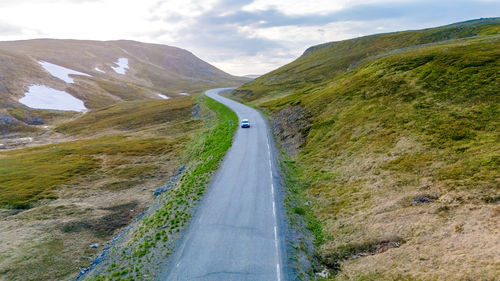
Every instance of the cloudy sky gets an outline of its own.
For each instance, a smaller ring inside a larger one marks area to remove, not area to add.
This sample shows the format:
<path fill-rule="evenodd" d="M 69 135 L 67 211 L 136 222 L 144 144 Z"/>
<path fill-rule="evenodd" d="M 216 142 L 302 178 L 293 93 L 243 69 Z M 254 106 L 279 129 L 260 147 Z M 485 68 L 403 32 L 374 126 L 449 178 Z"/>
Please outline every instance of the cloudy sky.
<path fill-rule="evenodd" d="M 234 75 L 262 74 L 289 62 L 299 56 L 309 46 L 325 42 L 340 40 L 376 33 L 431 27 L 477 18 L 500 16 L 500 0 L 293 0 L 0 0 L 0 41 L 38 38 L 83 39 L 105 40 L 126 39 L 165 44 L 188 49 L 201 58 Z"/>

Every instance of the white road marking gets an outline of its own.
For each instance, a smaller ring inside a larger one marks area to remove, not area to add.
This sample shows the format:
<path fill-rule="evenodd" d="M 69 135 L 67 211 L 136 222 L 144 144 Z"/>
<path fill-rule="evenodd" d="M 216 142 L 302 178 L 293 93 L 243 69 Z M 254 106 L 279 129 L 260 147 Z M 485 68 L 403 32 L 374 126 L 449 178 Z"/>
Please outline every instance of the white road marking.
<path fill-rule="evenodd" d="M 281 280 L 280 277 L 280 267 L 278 262 L 277 267 L 277 280 L 280 281 Z"/>
<path fill-rule="evenodd" d="M 278 233 L 277 235 L 276 212 L 275 202 L 274 189 L 273 176 L 272 165 L 270 147 L 269 140 L 267 144 L 268 148 L 269 163 L 270 169 L 271 190 L 272 198 L 272 206 L 274 222 L 274 240 L 276 252 L 276 255 L 278 262 L 276 265 L 277 269 L 277 281 L 281 281 L 281 276 L 279 258 Z"/>

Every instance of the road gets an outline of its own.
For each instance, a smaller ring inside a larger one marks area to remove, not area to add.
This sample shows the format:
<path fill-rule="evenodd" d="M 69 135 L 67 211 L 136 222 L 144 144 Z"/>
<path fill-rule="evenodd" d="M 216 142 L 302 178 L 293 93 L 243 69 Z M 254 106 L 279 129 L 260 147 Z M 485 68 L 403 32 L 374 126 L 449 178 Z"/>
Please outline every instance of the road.
<path fill-rule="evenodd" d="M 206 95 L 224 104 L 237 113 L 239 119 L 248 118 L 251 125 L 249 129 L 238 128 L 233 143 L 200 204 L 183 239 L 171 257 L 172 261 L 165 273 L 161 276 L 161 280 L 267 280 L 282 280 L 282 257 L 284 252 L 281 248 L 279 216 L 276 186 L 278 182 L 275 178 L 274 151 L 266 121 L 258 111 L 234 101 L 218 95 L 222 88 L 206 91 Z M 236 119 L 233 125 L 238 125 Z"/>

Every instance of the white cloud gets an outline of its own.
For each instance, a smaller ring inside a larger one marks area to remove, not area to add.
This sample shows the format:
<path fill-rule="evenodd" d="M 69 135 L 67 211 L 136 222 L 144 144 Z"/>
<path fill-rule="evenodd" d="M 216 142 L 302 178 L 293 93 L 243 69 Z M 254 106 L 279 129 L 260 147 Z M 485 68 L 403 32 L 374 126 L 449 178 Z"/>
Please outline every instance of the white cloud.
<path fill-rule="evenodd" d="M 212 9 L 219 0 L 186 0 L 182 1 L 174 0 L 164 0 L 166 1 L 161 1 L 155 4 L 150 10 L 152 17 L 157 16 L 164 17 L 170 15 L 179 15 L 185 18 L 194 18 Z"/>
<path fill-rule="evenodd" d="M 342 9 L 346 5 L 349 0 L 317 0 L 313 1 L 293 0 L 288 1 L 276 0 L 257 0 L 242 8 L 244 9 L 242 10 L 251 12 L 254 11 L 261 11 L 271 9 L 273 8 L 290 15 L 299 14 L 304 14 L 325 13 Z"/>
<path fill-rule="evenodd" d="M 315 26 L 281 26 L 266 28 L 254 28 L 252 29 L 245 27 L 240 28 L 252 34 L 250 36 L 257 38 L 263 38 L 275 41 L 287 42 L 286 44 L 302 45 L 304 44 L 309 45 L 329 41 L 336 41 L 346 39 L 358 35 L 362 35 L 361 33 L 353 34 L 353 30 L 358 29 L 362 24 L 355 22 L 337 22 L 328 24 Z"/>
<path fill-rule="evenodd" d="M 298 54 L 290 54 L 284 50 L 278 51 L 272 55 L 274 56 L 269 56 L 263 53 L 258 54 L 254 56 L 246 56 L 242 54 L 238 56 L 233 59 L 220 61 L 213 61 L 212 64 L 217 67 L 223 69 L 231 69 L 234 74 L 240 75 L 263 74 L 273 69 L 291 62 Z"/>
<path fill-rule="evenodd" d="M 129 39 L 146 42 L 167 44 L 187 49 L 203 59 L 234 75 L 261 74 L 276 68 L 298 56 L 309 46 L 325 42 L 345 39 L 375 33 L 436 26 L 475 18 L 497 16 L 500 5 L 499 0 L 317 0 L 310 1 L 298 0 L 107 0 L 0 0 L 0 40 L 13 40 L 37 38 L 41 37 L 104 40 Z"/>
<path fill-rule="evenodd" d="M 253 11 L 261 11 L 271 9 L 276 9 L 288 15 L 320 14 L 318 15 L 326 14 L 360 4 L 388 4 L 396 2 L 400 3 L 403 2 L 410 2 L 415 0 L 315 0 L 311 1 L 297 0 L 256 0 L 242 8 L 243 10 L 252 12 Z"/>
<path fill-rule="evenodd" d="M 144 31 L 153 26 L 146 18 L 148 10 L 143 4 L 148 2 L 152 3 L 154 1 L 146 0 L 142 0 L 141 3 L 133 1 L 105 0 L 101 1 L 46 1 L 23 1 L 19 3 L 12 1 L 10 5 L 5 4 L 2 8 L 2 20 L 16 25 L 25 30 L 31 30 L 31 32 L 26 32 L 17 36 L 19 38 L 1 38 L 5 40 L 14 39 L 27 39 L 35 36 L 42 37 L 88 39 L 105 40 L 126 38 L 130 37 L 130 32 Z"/>

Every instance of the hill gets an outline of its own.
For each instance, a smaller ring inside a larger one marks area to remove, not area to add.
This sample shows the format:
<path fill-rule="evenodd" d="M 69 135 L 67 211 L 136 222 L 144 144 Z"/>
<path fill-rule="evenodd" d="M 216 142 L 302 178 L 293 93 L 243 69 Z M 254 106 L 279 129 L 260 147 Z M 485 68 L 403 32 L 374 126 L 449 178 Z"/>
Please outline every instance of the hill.
<path fill-rule="evenodd" d="M 500 273 L 497 252 L 500 209 L 498 172 L 500 168 L 499 122 L 500 56 L 500 18 L 465 22 L 432 29 L 376 35 L 312 47 L 299 59 L 240 87 L 234 97 L 260 107 L 268 113 L 275 136 L 279 139 L 284 151 L 283 167 L 292 203 L 287 203 L 291 218 L 305 216 L 308 228 L 314 235 L 315 255 L 330 271 L 330 280 L 494 280 Z"/>
<path fill-rule="evenodd" d="M 39 84 L 65 91 L 84 101 L 86 108 L 93 109 L 109 105 L 121 101 L 152 99 L 159 99 L 158 93 L 174 97 L 183 92 L 192 93 L 208 88 L 220 85 L 233 85 L 249 80 L 232 76 L 201 60 L 188 51 L 179 48 L 163 45 L 142 43 L 133 41 L 90 41 L 41 39 L 36 40 L 0 42 L 0 90 L 2 107 L 18 105 L 18 99 L 22 97 L 30 85 Z M 71 75 L 75 83 L 67 83 L 53 76 L 43 68 L 40 62 L 46 62 L 82 73 L 87 75 Z M 124 68 L 119 68 L 119 63 L 123 64 Z"/>
<path fill-rule="evenodd" d="M 52 125 L 57 118 L 46 118 L 49 111 L 40 111 L 36 109 L 59 110 L 49 113 L 53 116 L 67 117 L 60 110 L 86 111 L 109 106 L 122 101 L 155 100 L 179 97 L 195 93 L 208 88 L 238 85 L 251 79 L 232 76 L 201 60 L 188 51 L 179 48 L 156 44 L 150 44 L 131 41 L 92 41 L 39 39 L 22 41 L 0 42 L 0 133 L 4 135 L 30 133 L 38 129 L 31 125 Z M 10 111 L 21 108 L 25 110 L 31 122 L 13 116 Z"/>
<path fill-rule="evenodd" d="M 380 56 L 403 51 L 407 49 L 416 48 L 422 45 L 477 36 L 493 35 L 500 33 L 500 18 L 487 19 L 473 20 L 440 27 L 414 31 L 409 31 L 372 35 L 343 41 L 326 43 L 308 48 L 301 57 L 290 63 L 266 74 L 238 88 L 236 95 L 246 101 L 251 101 L 259 99 L 267 99 L 300 91 L 307 94 L 322 84 L 327 83 L 333 78 L 359 65 L 373 60 Z"/>

